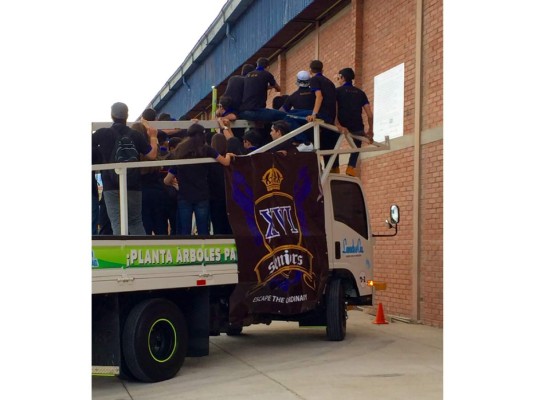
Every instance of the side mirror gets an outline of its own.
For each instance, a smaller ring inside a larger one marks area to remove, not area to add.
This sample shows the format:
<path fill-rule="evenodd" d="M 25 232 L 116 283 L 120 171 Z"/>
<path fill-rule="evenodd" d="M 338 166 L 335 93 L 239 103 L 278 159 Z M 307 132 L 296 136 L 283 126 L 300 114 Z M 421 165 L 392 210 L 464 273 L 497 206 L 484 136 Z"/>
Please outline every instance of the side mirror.
<path fill-rule="evenodd" d="M 398 232 L 398 228 L 397 224 L 399 223 L 400 219 L 400 212 L 399 207 L 395 204 L 393 204 L 390 209 L 390 223 L 389 220 L 385 220 L 385 224 L 390 228 L 394 228 L 395 232 L 392 234 L 372 234 L 373 237 L 389 237 L 396 236 L 397 232 Z"/>
<path fill-rule="evenodd" d="M 390 209 L 390 218 L 391 224 L 395 225 L 399 223 L 400 221 L 400 212 L 399 207 L 395 204 L 393 204 Z"/>

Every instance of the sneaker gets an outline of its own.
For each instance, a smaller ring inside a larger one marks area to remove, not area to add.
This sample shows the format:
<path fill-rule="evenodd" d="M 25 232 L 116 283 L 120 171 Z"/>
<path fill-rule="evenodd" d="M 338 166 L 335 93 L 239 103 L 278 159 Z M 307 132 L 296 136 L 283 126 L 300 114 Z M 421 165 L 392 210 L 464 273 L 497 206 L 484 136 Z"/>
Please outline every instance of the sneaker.
<path fill-rule="evenodd" d="M 346 174 L 350 176 L 354 176 L 353 177 L 357 176 L 356 174 L 356 170 L 355 168 L 351 166 L 347 166 L 346 170 Z"/>
<path fill-rule="evenodd" d="M 313 144 L 311 143 L 307 144 L 307 145 L 304 143 L 300 143 L 297 147 L 297 148 L 299 152 L 310 152 L 314 150 Z"/>

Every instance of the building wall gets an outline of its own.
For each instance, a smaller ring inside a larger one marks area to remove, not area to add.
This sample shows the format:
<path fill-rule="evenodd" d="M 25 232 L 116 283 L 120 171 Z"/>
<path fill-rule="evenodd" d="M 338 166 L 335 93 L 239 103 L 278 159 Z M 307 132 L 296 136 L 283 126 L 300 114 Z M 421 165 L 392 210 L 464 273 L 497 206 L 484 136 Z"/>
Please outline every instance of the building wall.
<path fill-rule="evenodd" d="M 372 226 L 375 233 L 390 233 L 384 223 L 392 203 L 400 205 L 401 219 L 397 236 L 392 238 L 376 237 L 374 279 L 387 282 L 387 290 L 376 292 L 375 304 L 382 303 L 386 314 L 420 320 L 424 324 L 442 327 L 443 321 L 443 112 L 442 0 L 423 0 L 422 77 L 420 171 L 418 229 L 413 225 L 415 220 L 415 151 L 414 147 L 415 107 L 416 0 L 352 0 L 351 4 L 295 45 L 272 64 L 271 71 L 284 85 L 282 94 L 289 94 L 296 90 L 295 75 L 299 70 L 307 69 L 311 60 L 317 58 L 324 62 L 324 74 L 331 79 L 343 67 L 350 66 L 356 70 L 356 84 L 365 91 L 372 106 L 374 95 L 374 77 L 404 62 L 405 69 L 404 106 L 404 136 L 391 140 L 391 151 L 362 154 L 358 165 L 368 201 Z M 419 284 L 419 304 L 417 308 L 415 293 Z M 416 253 L 415 238 L 417 230 L 419 249 Z M 418 261 L 420 271 L 417 279 L 415 266 Z M 280 93 L 270 93 L 270 98 Z"/>

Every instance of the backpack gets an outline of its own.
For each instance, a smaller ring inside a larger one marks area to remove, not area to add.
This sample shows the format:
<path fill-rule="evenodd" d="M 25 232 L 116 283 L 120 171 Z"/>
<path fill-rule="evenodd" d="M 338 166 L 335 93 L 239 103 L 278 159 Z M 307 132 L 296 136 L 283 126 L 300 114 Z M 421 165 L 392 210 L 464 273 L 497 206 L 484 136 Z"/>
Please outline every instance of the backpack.
<path fill-rule="evenodd" d="M 140 155 L 128 129 L 125 133 L 121 133 L 112 128 L 112 129 L 119 134 L 115 141 L 115 144 L 111 153 L 110 163 L 136 162 L 140 160 Z M 137 167 L 134 169 L 128 169 L 128 186 L 138 179 L 140 171 Z M 117 173 L 113 172 L 111 175 L 114 182 L 118 185 L 119 177 Z"/>
<path fill-rule="evenodd" d="M 114 147 L 111 154 L 111 162 L 116 163 L 127 162 L 131 162 L 140 161 L 139 153 L 128 131 L 124 134 L 119 134 L 118 138 L 116 139 Z"/>

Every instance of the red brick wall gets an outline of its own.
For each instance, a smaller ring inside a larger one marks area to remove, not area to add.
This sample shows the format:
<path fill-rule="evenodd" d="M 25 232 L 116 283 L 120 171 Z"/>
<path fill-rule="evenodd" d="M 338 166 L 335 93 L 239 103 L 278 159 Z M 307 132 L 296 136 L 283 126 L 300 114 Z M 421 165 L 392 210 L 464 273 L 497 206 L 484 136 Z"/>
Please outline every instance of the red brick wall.
<path fill-rule="evenodd" d="M 426 324 L 442 326 L 443 320 L 443 141 L 441 140 L 423 146 L 421 154 L 421 170 L 425 172 L 421 174 L 421 202 L 420 213 L 421 235 L 420 247 L 421 283 L 421 320 Z"/>
<path fill-rule="evenodd" d="M 319 28 L 318 56 L 316 52 L 316 32 L 311 33 L 285 53 L 285 86 L 282 94 L 289 94 L 296 90 L 295 75 L 299 70 L 308 69 L 309 61 L 318 57 L 324 64 L 324 74 L 331 79 L 340 68 L 350 66 L 356 70 L 356 82 L 367 94 L 372 106 L 374 95 L 374 77 L 400 64 L 405 63 L 404 110 L 404 136 L 413 135 L 415 110 L 416 0 L 352 0 L 352 3 Z M 374 279 L 388 282 L 387 290 L 376 292 L 375 305 L 382 301 L 386 315 L 413 316 L 413 287 L 414 229 L 413 225 L 414 199 L 414 146 L 390 152 L 380 156 L 367 158 L 359 163 L 374 232 L 389 232 L 383 224 L 392 203 L 398 204 L 402 212 L 398 235 L 392 238 L 376 238 Z M 441 139 L 420 146 L 420 190 L 419 219 L 420 319 L 423 324 L 443 327 L 443 144 Z M 443 101 L 442 0 L 424 0 L 423 22 L 422 93 L 422 130 L 443 127 Z M 283 72 L 275 63 L 270 69 L 278 80 Z"/>
<path fill-rule="evenodd" d="M 396 202 L 401 208 L 401 222 L 398 236 L 394 238 L 377 238 L 375 268 L 376 279 L 383 279 L 389 283 L 387 291 L 377 292 L 376 303 L 383 302 L 386 314 L 411 317 L 413 312 L 413 289 L 416 282 L 412 282 L 413 258 L 413 207 L 414 147 L 381 155 L 362 162 L 362 177 L 371 211 L 371 222 L 374 228 L 382 226 L 383 216 L 387 214 L 389 203 Z M 405 66 L 404 107 L 404 135 L 412 135 L 414 130 L 415 94 L 416 0 L 368 0 L 363 3 L 363 69 L 362 86 L 372 103 L 373 95 L 373 81 L 375 76 L 403 62 Z M 420 320 L 425 324 L 443 327 L 443 223 L 442 200 L 443 152 L 441 139 L 421 146 L 419 222 Z M 424 33 L 422 67 L 422 130 L 442 127 L 442 0 L 424 0 L 423 29 Z"/>
<path fill-rule="evenodd" d="M 319 51 L 318 58 L 324 63 L 324 75 L 335 83 L 334 76 L 341 68 L 348 67 L 354 68 L 355 52 L 355 26 L 352 21 L 351 8 L 347 6 L 333 18 L 320 27 L 319 40 Z"/>
<path fill-rule="evenodd" d="M 422 111 L 423 111 L 422 129 L 426 129 L 441 126 L 443 125 L 443 19 L 442 0 L 425 0 L 424 3 L 423 54 L 423 93 L 424 99 Z"/>
<path fill-rule="evenodd" d="M 371 158 L 362 162 L 362 178 L 369 209 L 372 229 L 374 233 L 392 234 L 383 221 L 389 216 L 390 205 L 396 203 L 400 207 L 401 219 L 397 237 L 377 237 L 374 249 L 374 280 L 387 282 L 387 291 L 376 291 L 375 304 L 382 302 L 386 314 L 405 316 L 409 317 L 411 312 L 412 276 L 411 277 L 413 250 L 413 216 L 412 212 L 413 184 L 413 146 L 406 149 L 395 151 L 383 156 Z"/>

